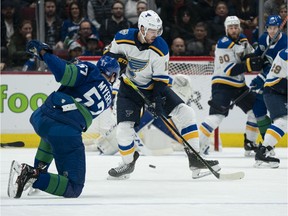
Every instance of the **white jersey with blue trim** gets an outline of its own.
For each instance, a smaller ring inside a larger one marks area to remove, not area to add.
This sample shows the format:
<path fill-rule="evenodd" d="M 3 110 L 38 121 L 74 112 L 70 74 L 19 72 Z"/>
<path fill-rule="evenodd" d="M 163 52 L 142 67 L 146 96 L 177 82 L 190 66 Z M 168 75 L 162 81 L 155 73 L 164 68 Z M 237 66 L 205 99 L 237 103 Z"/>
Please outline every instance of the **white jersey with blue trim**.
<path fill-rule="evenodd" d="M 153 89 L 153 81 L 161 81 L 167 84 L 169 83 L 168 67 L 169 63 L 169 52 L 168 45 L 162 37 L 158 37 L 154 40 L 152 44 L 141 44 L 137 38 L 138 29 L 131 28 L 129 29 L 125 29 L 118 32 L 108 48 L 108 51 L 115 54 L 122 54 L 126 56 L 128 63 L 125 73 L 138 88 L 150 90 Z"/>
<path fill-rule="evenodd" d="M 241 63 L 243 57 L 248 54 L 252 53 L 254 51 L 253 47 L 249 44 L 248 40 L 244 34 L 240 34 L 239 39 L 236 44 L 230 37 L 226 36 L 222 37 L 217 43 L 215 52 L 214 65 L 215 65 L 212 80 L 212 84 L 220 83 L 239 88 L 245 86 L 245 81 L 244 72 L 236 76 L 231 76 L 231 70 L 237 63 Z"/>
<path fill-rule="evenodd" d="M 281 81 L 282 78 L 287 79 L 288 79 L 288 70 L 287 66 L 288 62 L 288 49 L 284 49 L 279 52 L 274 60 L 271 68 L 267 76 L 265 83 L 265 87 L 269 86 L 270 87 L 274 86 Z"/>

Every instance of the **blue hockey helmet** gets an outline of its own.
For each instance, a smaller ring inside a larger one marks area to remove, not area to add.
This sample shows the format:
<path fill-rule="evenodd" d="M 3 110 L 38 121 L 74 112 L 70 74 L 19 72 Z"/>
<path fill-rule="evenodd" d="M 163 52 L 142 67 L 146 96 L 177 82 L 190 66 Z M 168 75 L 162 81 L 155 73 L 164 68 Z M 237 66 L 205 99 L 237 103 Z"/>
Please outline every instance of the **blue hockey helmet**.
<path fill-rule="evenodd" d="M 101 57 L 97 63 L 97 66 L 101 73 L 103 73 L 109 77 L 110 77 L 114 74 L 115 74 L 115 78 L 117 78 L 120 72 L 120 65 L 116 59 L 112 57 L 105 55 Z"/>
<path fill-rule="evenodd" d="M 281 17 L 278 15 L 272 15 L 268 16 L 268 17 L 266 21 L 265 27 L 267 28 L 269 26 L 277 26 L 279 27 L 281 25 L 282 21 Z"/>

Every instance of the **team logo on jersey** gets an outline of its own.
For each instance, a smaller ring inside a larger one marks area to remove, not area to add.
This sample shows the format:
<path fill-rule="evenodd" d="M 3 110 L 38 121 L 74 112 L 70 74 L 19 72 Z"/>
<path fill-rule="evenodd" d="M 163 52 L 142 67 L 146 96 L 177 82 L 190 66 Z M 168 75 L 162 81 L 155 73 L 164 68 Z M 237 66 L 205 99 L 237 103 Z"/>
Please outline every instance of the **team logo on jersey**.
<path fill-rule="evenodd" d="M 128 58 L 128 71 L 133 78 L 136 75 L 134 74 L 143 70 L 148 66 L 149 60 L 144 60 L 136 59 L 129 57 Z"/>
<path fill-rule="evenodd" d="M 128 33 L 128 29 L 124 29 L 119 32 L 119 33 L 123 35 L 127 35 Z"/>
<path fill-rule="evenodd" d="M 130 117 L 133 113 L 133 110 L 125 110 L 126 114 L 126 117 Z"/>

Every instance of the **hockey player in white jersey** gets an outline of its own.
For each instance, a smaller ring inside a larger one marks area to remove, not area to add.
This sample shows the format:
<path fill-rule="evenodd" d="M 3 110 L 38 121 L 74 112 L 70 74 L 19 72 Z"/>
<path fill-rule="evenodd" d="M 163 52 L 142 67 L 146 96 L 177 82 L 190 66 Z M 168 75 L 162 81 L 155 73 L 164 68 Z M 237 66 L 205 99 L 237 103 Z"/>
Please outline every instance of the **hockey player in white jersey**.
<path fill-rule="evenodd" d="M 209 116 L 205 118 L 204 122 L 200 126 L 200 145 L 203 152 L 207 151 L 208 146 L 207 145 L 209 137 L 214 130 L 218 127 L 224 118 L 228 116 L 229 110 L 229 104 L 237 98 L 246 92 L 249 92 L 245 97 L 236 104 L 247 116 L 244 147 L 245 151 L 245 156 L 250 156 L 252 151 L 256 151 L 257 147 L 255 143 L 258 135 L 258 130 L 255 116 L 254 115 L 252 109 L 255 98 L 255 94 L 249 90 L 245 82 L 244 72 L 249 72 L 261 70 L 263 63 L 261 57 L 254 57 L 251 55 L 253 48 L 249 43 L 245 35 L 241 33 L 240 20 L 235 16 L 228 16 L 224 23 L 226 31 L 226 36 L 223 37 L 218 41 L 216 46 L 214 64 L 215 64 L 214 73 L 212 79 L 212 98 L 209 104 L 210 104 Z"/>
<path fill-rule="evenodd" d="M 264 100 L 273 122 L 268 128 L 265 134 L 263 144 L 259 146 L 255 156 L 256 164 L 255 162 L 255 167 L 259 167 L 263 162 L 267 163 L 272 168 L 279 168 L 280 159 L 273 157 L 275 154 L 273 149 L 278 142 L 284 135 L 287 130 L 287 94 L 288 62 L 288 49 L 286 48 L 279 52 L 274 60 L 271 68 L 267 76 L 264 86 Z"/>
<path fill-rule="evenodd" d="M 140 90 L 148 99 L 155 102 L 155 113 L 158 115 L 165 115 L 173 119 L 179 127 L 178 129 L 182 135 L 196 151 L 199 151 L 199 138 L 196 117 L 193 109 L 185 104 L 182 99 L 167 86 L 169 79 L 168 71 L 169 55 L 169 51 L 168 46 L 161 36 L 162 32 L 162 21 L 156 12 L 149 10 L 141 13 L 138 22 L 138 29 L 128 29 L 122 30 L 116 34 L 107 51 L 105 54 L 113 56 L 120 54 L 125 55 L 128 63 L 125 74 Z M 136 161 L 140 155 L 135 149 L 134 136 L 135 131 L 134 129 L 139 123 L 141 110 L 144 106 L 144 100 L 132 87 L 121 80 L 117 101 L 117 130 L 116 134 L 119 150 L 123 160 L 123 164 L 109 170 L 109 176 L 116 178 L 127 178 L 134 170 Z M 189 161 L 189 166 L 192 171 L 192 177 L 197 178 L 202 177 L 201 170 L 207 168 L 197 157 L 197 156 L 188 149 L 186 149 Z M 210 160 L 206 162 L 215 170 L 219 171 L 218 161 Z"/>

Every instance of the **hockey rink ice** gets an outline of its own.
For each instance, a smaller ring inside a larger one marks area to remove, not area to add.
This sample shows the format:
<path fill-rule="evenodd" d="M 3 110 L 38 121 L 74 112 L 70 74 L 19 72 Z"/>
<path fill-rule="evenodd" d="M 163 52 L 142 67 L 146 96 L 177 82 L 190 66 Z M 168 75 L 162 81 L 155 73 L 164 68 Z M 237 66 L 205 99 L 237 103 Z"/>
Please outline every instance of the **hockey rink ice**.
<path fill-rule="evenodd" d="M 212 152 L 207 158 L 218 159 L 223 173 L 245 171 L 245 179 L 233 181 L 220 181 L 212 175 L 196 180 L 192 179 L 191 172 L 188 168 L 188 160 L 184 152 L 176 152 L 163 156 L 140 156 L 136 164 L 136 168 L 129 180 L 107 180 L 107 171 L 111 168 L 117 166 L 120 159 L 120 155 L 110 156 L 102 156 L 95 152 L 87 152 L 87 164 L 86 183 L 80 198 L 69 199 L 55 196 L 41 192 L 33 196 L 27 196 L 26 190 L 20 199 L 12 199 L 7 197 L 7 187 L 8 177 L 11 161 L 15 159 L 20 162 L 33 163 L 34 155 L 37 149 L 1 148 L 1 216 L 56 216 L 60 215 L 81 216 L 189 216 L 288 216 L 288 189 L 287 148 L 275 148 L 276 156 L 281 159 L 280 167 L 276 169 L 265 168 L 259 169 L 253 168 L 254 158 L 246 158 L 242 155 L 244 150 L 239 148 L 225 148 L 220 152 Z M 53 163 L 49 172 L 55 172 L 55 167 Z M 157 166 L 150 169 L 149 164 Z"/>

